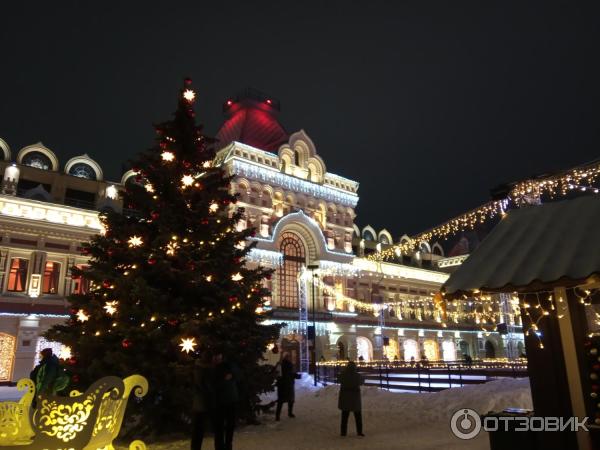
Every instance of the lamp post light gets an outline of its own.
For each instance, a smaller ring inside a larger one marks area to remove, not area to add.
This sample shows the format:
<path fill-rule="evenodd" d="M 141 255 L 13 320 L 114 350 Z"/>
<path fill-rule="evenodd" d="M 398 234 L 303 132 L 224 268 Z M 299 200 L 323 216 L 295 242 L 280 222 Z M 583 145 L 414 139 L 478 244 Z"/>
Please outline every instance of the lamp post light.
<path fill-rule="evenodd" d="M 307 269 L 311 270 L 312 276 L 312 312 L 313 334 L 313 346 L 312 357 L 313 373 L 314 387 L 317 383 L 317 379 L 316 348 L 316 292 L 315 288 L 316 284 L 316 280 L 318 276 L 317 270 L 319 269 L 319 264 L 315 262 L 315 263 L 307 265 Z"/>

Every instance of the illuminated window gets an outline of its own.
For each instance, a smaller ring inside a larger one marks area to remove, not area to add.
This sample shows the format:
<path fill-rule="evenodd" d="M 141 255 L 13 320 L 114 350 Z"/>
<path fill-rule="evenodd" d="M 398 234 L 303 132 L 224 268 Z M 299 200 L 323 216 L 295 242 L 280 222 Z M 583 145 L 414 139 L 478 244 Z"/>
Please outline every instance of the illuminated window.
<path fill-rule="evenodd" d="M 47 294 L 57 294 L 58 290 L 61 263 L 53 262 L 46 262 L 43 279 L 43 288 L 42 293 Z"/>
<path fill-rule="evenodd" d="M 279 306 L 286 308 L 298 308 L 299 304 L 298 277 L 301 267 L 306 263 L 304 246 L 298 236 L 292 233 L 286 232 L 283 233 L 280 248 L 283 255 L 283 264 L 279 272 Z"/>
<path fill-rule="evenodd" d="M 21 258 L 12 258 L 11 261 L 8 282 L 7 290 L 14 292 L 24 292 L 26 287 L 27 276 L 28 266 L 28 260 Z"/>
<path fill-rule="evenodd" d="M 0 382 L 6 382 L 11 380 L 12 370 L 14 361 L 15 351 L 16 338 L 8 334 L 0 332 Z"/>
<path fill-rule="evenodd" d="M 82 276 L 78 276 L 73 279 L 73 285 L 72 294 L 78 294 L 83 295 L 88 293 L 90 281 Z M 76 267 L 83 270 L 89 266 L 83 265 L 79 265 Z"/>

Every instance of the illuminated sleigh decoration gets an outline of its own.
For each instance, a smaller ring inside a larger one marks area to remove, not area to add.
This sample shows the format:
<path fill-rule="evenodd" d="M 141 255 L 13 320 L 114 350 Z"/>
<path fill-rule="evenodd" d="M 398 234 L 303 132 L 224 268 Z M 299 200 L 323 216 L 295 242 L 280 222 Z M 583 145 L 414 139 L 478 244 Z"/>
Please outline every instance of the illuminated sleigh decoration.
<path fill-rule="evenodd" d="M 119 434 L 130 393 L 141 399 L 148 391 L 147 379 L 137 374 L 122 380 L 117 377 L 106 377 L 97 381 L 84 393 L 72 391 L 69 398 L 47 395 L 38 396 L 37 408 L 30 413 L 33 396 L 33 383 L 29 380 L 20 380 L 18 387 L 27 386 L 28 391 L 18 404 L 14 402 L 5 402 L 0 405 L 15 404 L 22 406 L 0 407 L 0 449 L 61 450 L 67 449 L 80 450 L 114 450 L 113 442 Z M 136 440 L 130 444 L 129 450 L 145 450 L 146 446 L 142 441 Z M 14 433 L 2 434 L 10 431 L 12 425 L 18 430 Z"/>

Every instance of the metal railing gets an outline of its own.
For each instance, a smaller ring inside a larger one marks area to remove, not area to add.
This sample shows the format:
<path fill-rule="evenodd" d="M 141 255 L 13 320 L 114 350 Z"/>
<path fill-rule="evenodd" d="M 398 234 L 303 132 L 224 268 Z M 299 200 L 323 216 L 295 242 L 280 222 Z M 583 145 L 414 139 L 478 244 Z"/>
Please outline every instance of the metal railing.
<path fill-rule="evenodd" d="M 358 363 L 358 369 L 364 379 L 365 386 L 373 386 L 389 390 L 400 390 L 424 392 L 434 392 L 450 388 L 483 383 L 500 378 L 520 378 L 528 376 L 527 365 L 525 361 L 490 361 L 476 360 L 469 364 L 461 361 L 444 362 L 439 360 L 426 363 L 392 362 L 381 361 L 366 363 Z M 315 374 L 317 382 L 324 385 L 337 383 L 339 373 L 345 367 L 346 363 L 319 363 Z"/>

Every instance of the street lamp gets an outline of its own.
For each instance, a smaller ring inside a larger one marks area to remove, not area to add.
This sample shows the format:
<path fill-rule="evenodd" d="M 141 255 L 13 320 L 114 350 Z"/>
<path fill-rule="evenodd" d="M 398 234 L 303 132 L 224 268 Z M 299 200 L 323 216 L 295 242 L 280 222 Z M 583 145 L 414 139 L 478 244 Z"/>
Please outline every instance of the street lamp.
<path fill-rule="evenodd" d="M 313 348 L 312 355 L 313 373 L 314 387 L 317 383 L 317 379 L 316 348 L 316 292 L 315 288 L 316 284 L 316 279 L 318 275 L 316 271 L 320 268 L 318 263 L 308 264 L 307 269 L 311 270 L 312 276 L 312 311 L 313 333 Z"/>

